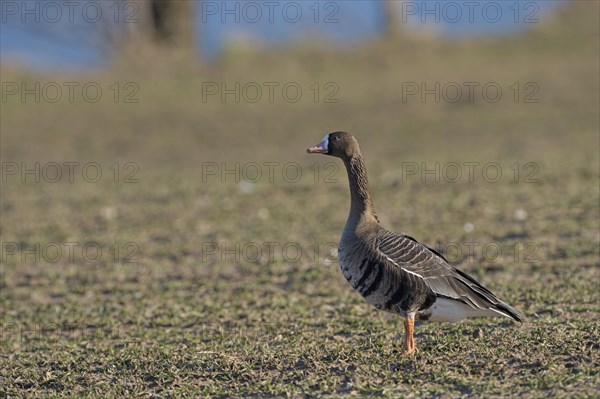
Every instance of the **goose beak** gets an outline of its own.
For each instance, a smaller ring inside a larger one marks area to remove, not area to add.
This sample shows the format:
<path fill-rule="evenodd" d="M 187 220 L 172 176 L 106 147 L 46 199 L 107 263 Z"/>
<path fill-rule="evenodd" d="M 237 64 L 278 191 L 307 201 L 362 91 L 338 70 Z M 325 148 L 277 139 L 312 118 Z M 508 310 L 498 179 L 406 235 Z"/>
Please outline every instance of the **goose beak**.
<path fill-rule="evenodd" d="M 315 146 L 311 147 L 307 149 L 307 153 L 309 153 L 313 154 L 318 153 L 327 154 L 328 152 L 328 136 L 326 136 L 320 143 Z"/>

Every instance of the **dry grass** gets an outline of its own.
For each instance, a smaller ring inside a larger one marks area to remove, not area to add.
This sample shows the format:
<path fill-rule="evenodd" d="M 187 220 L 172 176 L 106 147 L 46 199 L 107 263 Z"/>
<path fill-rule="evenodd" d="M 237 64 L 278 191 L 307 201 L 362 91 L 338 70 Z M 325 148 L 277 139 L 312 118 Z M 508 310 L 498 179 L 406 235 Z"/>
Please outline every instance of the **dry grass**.
<path fill-rule="evenodd" d="M 578 2 L 524 36 L 456 43 L 443 41 L 379 43 L 350 52 L 316 50 L 301 46 L 267 53 L 228 53 L 217 65 L 137 68 L 120 64 L 101 76 L 38 76 L 3 67 L 3 82 L 97 81 L 107 94 L 98 102 L 22 102 L 14 98 L 2 104 L 2 158 L 4 163 L 98 162 L 104 177 L 92 184 L 76 174 L 74 182 L 27 181 L 11 175 L 2 186 L 1 355 L 0 396 L 207 396 L 296 397 L 364 395 L 395 397 L 519 396 L 594 397 L 599 389 L 599 165 L 599 44 L 598 3 Z M 408 359 L 401 354 L 401 319 L 371 309 L 345 282 L 331 253 L 345 221 L 348 198 L 345 171 L 325 163 L 333 160 L 305 155 L 304 149 L 335 128 L 349 130 L 359 137 L 367 160 L 375 203 L 385 226 L 404 231 L 429 244 L 446 243 L 447 257 L 527 315 L 520 328 L 501 320 L 479 320 L 462 324 L 422 324 L 416 328 L 420 355 Z M 402 101 L 403 82 L 496 82 L 506 91 L 501 102 Z M 305 92 L 298 104 L 277 98 L 272 102 L 202 100 L 202 83 L 297 82 Z M 423 162 L 430 168 L 436 163 L 497 162 L 504 176 L 495 184 L 476 174 L 473 182 L 423 181 L 417 176 L 406 176 L 408 166 Z M 68 242 L 98 243 L 103 252 L 97 263 L 88 262 L 78 248 L 72 262 L 65 252 L 53 264 L 53 253 L 40 251 L 40 259 L 7 254 L 7 243 L 44 248 L 55 242 L 66 252 Z M 206 167 L 232 168 L 261 163 L 264 175 L 255 184 L 237 182 L 234 176 L 206 175 Z M 113 102 L 109 86 L 116 81 L 139 86 L 138 103 Z M 510 85 L 532 81 L 539 89 L 538 103 L 513 102 Z M 314 102 L 310 85 L 337 84 L 336 103 Z M 298 164 L 303 176 L 295 183 L 291 174 L 281 175 L 283 166 Z M 124 183 L 127 162 L 137 164 L 136 183 Z M 272 183 L 263 162 L 278 162 Z M 501 258 L 482 250 L 489 243 L 503 252 Z M 112 166 L 117 161 L 121 171 L 115 184 Z M 252 242 L 263 250 L 262 257 L 255 259 Z M 476 243 L 473 259 L 466 256 L 471 242 Z M 137 263 L 122 262 L 133 251 Z M 321 171 L 315 183 L 314 161 Z M 533 171 L 537 183 L 524 179 Z M 514 179 L 515 161 L 521 174 Z M 265 250 L 274 244 L 273 257 Z M 301 247 L 299 259 L 292 250 Z"/>

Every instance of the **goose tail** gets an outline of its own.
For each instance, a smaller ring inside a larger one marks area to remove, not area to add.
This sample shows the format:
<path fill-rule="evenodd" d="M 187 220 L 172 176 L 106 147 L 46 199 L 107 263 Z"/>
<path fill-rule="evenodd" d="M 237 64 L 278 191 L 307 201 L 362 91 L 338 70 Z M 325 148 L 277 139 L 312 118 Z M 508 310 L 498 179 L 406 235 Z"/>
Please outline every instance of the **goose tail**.
<path fill-rule="evenodd" d="M 517 322 L 522 323 L 524 319 L 524 315 L 506 303 L 502 302 L 499 302 L 492 307 L 492 309 L 504 315 L 505 316 L 510 318 Z"/>

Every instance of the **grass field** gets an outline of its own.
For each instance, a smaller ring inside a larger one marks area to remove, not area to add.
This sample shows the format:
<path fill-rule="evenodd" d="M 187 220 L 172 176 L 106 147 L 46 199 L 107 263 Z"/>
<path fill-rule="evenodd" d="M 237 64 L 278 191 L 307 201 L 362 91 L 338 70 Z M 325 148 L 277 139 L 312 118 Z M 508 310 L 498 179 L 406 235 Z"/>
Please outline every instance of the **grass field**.
<path fill-rule="evenodd" d="M 303 45 L 267 52 L 231 48 L 216 65 L 172 65 L 144 60 L 119 63 L 101 74 L 38 75 L 3 64 L 2 81 L 48 88 L 40 102 L 14 95 L 2 101 L 2 134 L 0 368 L 0 397 L 181 397 L 330 397 L 353 396 L 396 397 L 596 397 L 600 389 L 599 158 L 599 3 L 578 1 L 519 36 L 463 42 L 428 39 L 376 42 L 354 51 L 311 48 Z M 331 130 L 349 130 L 359 138 L 367 163 L 374 202 L 385 227 L 405 232 L 445 253 L 453 264 L 472 275 L 526 315 L 522 326 L 501 319 L 476 320 L 459 324 L 419 324 L 415 331 L 420 353 L 410 358 L 402 355 L 402 318 L 372 309 L 351 289 L 339 270 L 334 250 L 346 218 L 349 199 L 345 170 L 334 159 L 305 155 L 305 149 Z M 237 103 L 233 96 L 208 95 L 207 90 L 236 83 L 279 84 L 273 98 L 251 102 L 253 84 Z M 49 102 L 53 82 L 64 87 L 64 82 L 95 83 L 104 91 L 95 104 L 75 90 L 75 101 Z M 454 82 L 477 82 L 474 100 L 449 101 Z M 403 95 L 423 83 L 449 89 L 440 99 Z M 495 103 L 479 90 L 489 82 L 502 89 L 503 96 Z M 278 89 L 291 82 L 304 93 L 295 103 Z"/>

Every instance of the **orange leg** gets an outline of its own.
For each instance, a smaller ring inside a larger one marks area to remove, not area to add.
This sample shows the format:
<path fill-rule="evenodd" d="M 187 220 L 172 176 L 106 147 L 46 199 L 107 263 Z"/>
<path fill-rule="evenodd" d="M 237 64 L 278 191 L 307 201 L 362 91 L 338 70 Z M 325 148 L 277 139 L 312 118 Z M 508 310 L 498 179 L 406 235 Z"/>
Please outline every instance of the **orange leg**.
<path fill-rule="evenodd" d="M 414 341 L 414 316 L 408 316 L 405 320 L 404 324 L 405 330 L 405 338 L 404 349 L 406 354 L 418 353 L 420 351 L 416 347 Z"/>

